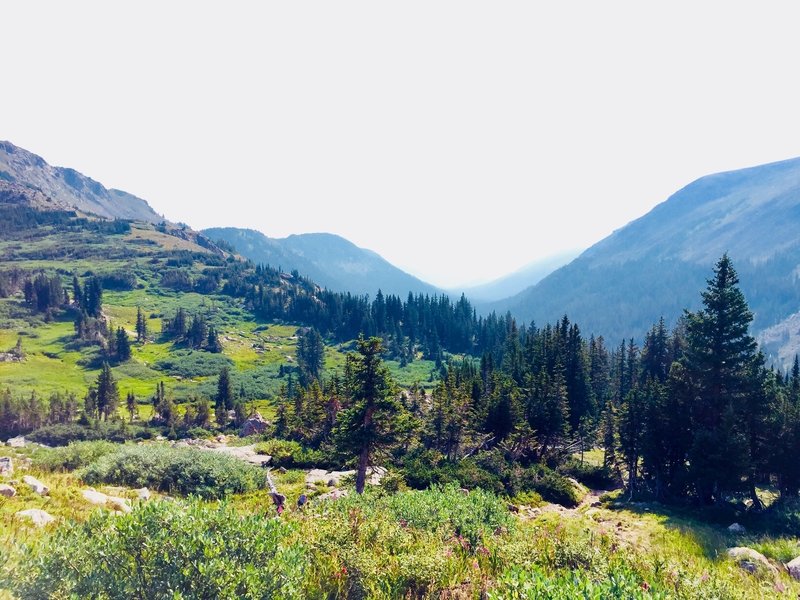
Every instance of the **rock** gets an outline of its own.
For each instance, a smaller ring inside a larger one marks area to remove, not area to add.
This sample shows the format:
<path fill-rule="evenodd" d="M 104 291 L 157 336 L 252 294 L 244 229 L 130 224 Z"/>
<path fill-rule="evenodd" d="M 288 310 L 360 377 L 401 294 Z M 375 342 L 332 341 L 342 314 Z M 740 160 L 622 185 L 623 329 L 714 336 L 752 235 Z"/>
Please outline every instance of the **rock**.
<path fill-rule="evenodd" d="M 750 548 L 744 547 L 736 547 L 727 549 L 727 555 L 731 558 L 742 568 L 750 573 L 754 573 L 760 565 L 774 575 L 778 574 L 777 568 L 771 564 L 765 556 L 758 552 Z"/>
<path fill-rule="evenodd" d="M 100 506 L 105 506 L 108 500 L 108 496 L 105 494 L 97 491 L 92 488 L 88 488 L 90 489 L 83 490 L 82 493 L 83 498 L 92 504 Z"/>
<path fill-rule="evenodd" d="M 733 523 L 727 528 L 729 532 L 736 534 L 742 534 L 746 532 L 746 530 L 741 524 L 737 523 Z"/>
<path fill-rule="evenodd" d="M 283 467 L 279 467 L 277 470 L 277 472 L 281 474 L 284 474 L 288 471 Z"/>
<path fill-rule="evenodd" d="M 40 509 L 27 509 L 16 513 L 16 516 L 22 518 L 31 520 L 34 525 L 41 527 L 55 520 L 55 518 L 45 511 Z"/>
<path fill-rule="evenodd" d="M 460 488 L 459 492 L 460 491 L 463 495 L 469 495 L 470 491 L 469 489 L 464 488 Z"/>
<path fill-rule="evenodd" d="M 511 504 L 510 503 L 506 506 L 508 506 L 508 510 L 513 513 L 519 513 L 520 509 L 517 505 Z"/>
<path fill-rule="evenodd" d="M 366 475 L 367 483 L 374 485 L 379 485 L 383 478 L 388 472 L 386 468 L 378 466 L 367 467 Z"/>
<path fill-rule="evenodd" d="M 133 491 L 136 493 L 138 500 L 145 501 L 151 498 L 151 493 L 147 487 L 136 489 Z"/>
<path fill-rule="evenodd" d="M 12 459 L 9 457 L 0 457 L 0 476 L 12 476 L 14 471 Z"/>
<path fill-rule="evenodd" d="M 39 480 L 29 475 L 25 475 L 23 478 L 23 482 L 29 486 L 34 492 L 42 496 L 49 494 L 49 488 Z"/>
<path fill-rule="evenodd" d="M 26 443 L 26 440 L 24 436 L 16 436 L 18 437 L 10 438 L 6 443 L 6 445 L 14 448 L 25 447 Z"/>
<path fill-rule="evenodd" d="M 266 466 L 271 460 L 271 456 L 257 454 L 254 449 L 256 444 L 237 447 L 221 446 L 210 448 L 199 447 L 199 450 L 216 452 L 230 455 L 243 461 L 260 466 Z"/>
<path fill-rule="evenodd" d="M 257 410 L 254 414 L 247 418 L 240 428 L 240 436 L 245 437 L 263 433 L 269 426 L 270 424 Z"/>
<path fill-rule="evenodd" d="M 4 484 L 0 484 L 0 496 L 8 498 L 14 497 L 16 494 L 16 489 L 10 485 Z"/>
<path fill-rule="evenodd" d="M 127 499 L 122 498 L 114 496 L 108 496 L 107 506 L 118 512 L 127 513 L 125 514 L 132 512 L 132 508 L 129 503 Z"/>
<path fill-rule="evenodd" d="M 313 469 L 306 473 L 306 483 L 314 484 L 319 481 L 325 483 L 331 487 L 338 487 L 341 483 L 342 478 L 356 474 L 354 470 L 342 471 L 332 471 L 328 472 L 323 469 Z M 369 470 L 367 476 L 369 481 Z"/>
<path fill-rule="evenodd" d="M 797 557 L 785 565 L 787 570 L 792 577 L 796 580 L 800 580 L 800 557 Z"/>
<path fill-rule="evenodd" d="M 348 496 L 348 490 L 343 490 L 335 489 L 331 491 L 318 497 L 318 500 L 335 500 L 344 497 Z"/>

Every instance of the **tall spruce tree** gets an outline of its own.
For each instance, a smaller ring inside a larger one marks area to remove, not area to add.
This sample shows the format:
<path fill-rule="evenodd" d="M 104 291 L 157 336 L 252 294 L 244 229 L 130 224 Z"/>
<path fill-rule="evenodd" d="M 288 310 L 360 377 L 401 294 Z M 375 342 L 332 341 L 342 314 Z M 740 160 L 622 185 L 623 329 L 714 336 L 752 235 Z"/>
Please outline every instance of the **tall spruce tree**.
<path fill-rule="evenodd" d="M 691 381 L 693 400 L 690 406 L 693 436 L 689 457 L 689 474 L 699 500 L 708 503 L 720 500 L 725 493 L 740 490 L 743 478 L 751 474 L 745 418 L 748 395 L 754 392 L 754 365 L 758 359 L 756 352 L 756 343 L 748 330 L 753 317 L 738 286 L 739 280 L 729 257 L 725 254 L 716 264 L 713 275 L 702 295 L 703 308 L 695 313 L 687 312 L 687 345 L 683 363 Z"/>

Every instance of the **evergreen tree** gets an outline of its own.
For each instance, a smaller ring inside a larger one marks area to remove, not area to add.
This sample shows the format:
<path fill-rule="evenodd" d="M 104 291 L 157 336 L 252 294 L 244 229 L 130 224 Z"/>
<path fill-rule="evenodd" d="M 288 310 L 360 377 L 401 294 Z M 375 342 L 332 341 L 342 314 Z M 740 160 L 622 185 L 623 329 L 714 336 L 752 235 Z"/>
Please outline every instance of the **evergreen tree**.
<path fill-rule="evenodd" d="M 137 342 L 141 344 L 146 343 L 148 331 L 147 330 L 147 320 L 142 311 L 140 305 L 137 309 L 136 331 L 137 337 Z"/>
<path fill-rule="evenodd" d="M 107 421 L 110 415 L 115 414 L 119 404 L 119 394 L 116 382 L 114 378 L 108 363 L 104 363 L 96 381 L 96 407 L 100 415 Z"/>
<path fill-rule="evenodd" d="M 138 414 L 137 405 L 135 396 L 133 392 L 129 391 L 126 397 L 126 409 L 129 414 L 130 418 L 130 422 L 133 423 L 135 419 Z"/>
<path fill-rule="evenodd" d="M 115 342 L 116 357 L 118 362 L 125 362 L 131 358 L 131 347 L 127 332 L 121 327 L 119 327 L 116 332 L 116 344 Z"/>
<path fill-rule="evenodd" d="M 753 366 L 757 361 L 755 340 L 749 334 L 748 329 L 753 317 L 738 286 L 738 277 L 727 254 L 716 263 L 714 274 L 702 296 L 703 308 L 696 313 L 687 313 L 687 347 L 683 362 L 690 379 L 694 398 L 690 408 L 692 421 L 693 437 L 689 458 L 690 474 L 698 497 L 706 503 L 719 500 L 726 491 L 734 491 L 741 487 L 742 478 L 750 473 L 747 436 L 743 424 L 746 397 L 754 391 Z"/>
<path fill-rule="evenodd" d="M 310 327 L 303 335 L 299 336 L 296 349 L 296 356 L 300 377 L 301 386 L 310 384 L 312 380 L 319 380 L 324 360 L 324 344 L 320 334 L 314 327 Z"/>
<path fill-rule="evenodd" d="M 356 491 L 363 494 L 367 468 L 378 453 L 387 450 L 398 438 L 405 427 L 406 421 L 404 408 L 398 399 L 396 388 L 385 365 L 381 362 L 382 343 L 379 338 L 360 339 L 356 342 L 358 354 L 348 354 L 345 387 L 350 404 L 340 415 L 336 433 L 337 444 L 341 451 L 357 455 Z"/>
<path fill-rule="evenodd" d="M 224 367 L 221 371 L 218 378 L 217 393 L 215 399 L 215 408 L 223 407 L 226 411 L 232 409 L 234 404 L 234 396 L 229 367 Z"/>
<path fill-rule="evenodd" d="M 210 402 L 205 398 L 203 398 L 197 402 L 197 410 L 195 418 L 195 425 L 204 428 L 209 428 L 211 417 Z"/>
<path fill-rule="evenodd" d="M 219 338 L 218 332 L 214 326 L 209 326 L 208 331 L 208 336 L 206 341 L 207 351 L 214 353 L 221 353 L 223 350 L 221 342 Z"/>

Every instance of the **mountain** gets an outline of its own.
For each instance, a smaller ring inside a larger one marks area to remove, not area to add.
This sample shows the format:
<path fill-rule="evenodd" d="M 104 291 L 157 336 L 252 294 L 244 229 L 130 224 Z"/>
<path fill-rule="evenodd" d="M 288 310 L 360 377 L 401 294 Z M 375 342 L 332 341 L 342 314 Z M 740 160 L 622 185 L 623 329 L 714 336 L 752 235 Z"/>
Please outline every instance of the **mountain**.
<path fill-rule="evenodd" d="M 146 201 L 121 190 L 109 189 L 96 181 L 70 168 L 56 167 L 50 165 L 40 157 L 7 141 L 0 141 L 0 180 L 36 190 L 59 206 L 66 209 L 74 209 L 108 218 L 130 219 L 158 223 L 164 221 L 163 217 L 157 214 Z"/>
<path fill-rule="evenodd" d="M 473 301 L 484 303 L 497 301 L 514 295 L 537 283 L 552 272 L 568 263 L 578 255 L 579 251 L 567 251 L 545 257 L 535 261 L 512 273 L 487 283 L 458 290 L 452 290 L 453 295 L 463 293 Z"/>
<path fill-rule="evenodd" d="M 404 298 L 410 292 L 428 294 L 441 294 L 441 290 L 414 277 L 394 266 L 373 251 L 360 248 L 340 236 L 327 233 L 316 233 L 293 235 L 283 238 L 271 238 L 255 230 L 234 228 L 211 228 L 203 231 L 204 235 L 213 240 L 222 240 L 235 247 L 241 255 L 257 263 L 279 267 L 285 272 L 296 271 L 330 290 L 374 296 L 379 289 L 385 294 L 395 294 Z"/>
<path fill-rule="evenodd" d="M 495 310 L 509 310 L 524 321 L 551 322 L 566 313 L 588 333 L 602 334 L 613 344 L 628 336 L 641 340 L 645 331 L 661 316 L 674 323 L 685 308 L 696 309 L 700 302 L 700 294 L 715 262 L 724 253 L 728 251 L 739 274 L 742 288 L 754 314 L 753 330 L 757 333 L 780 325 L 800 310 L 800 158 L 703 177 L 688 185 L 649 212 L 588 249 L 576 259 L 518 295 L 492 305 Z M 766 349 L 775 356 L 780 353 L 780 343 Z M 784 339 L 772 329 L 770 340 Z"/>

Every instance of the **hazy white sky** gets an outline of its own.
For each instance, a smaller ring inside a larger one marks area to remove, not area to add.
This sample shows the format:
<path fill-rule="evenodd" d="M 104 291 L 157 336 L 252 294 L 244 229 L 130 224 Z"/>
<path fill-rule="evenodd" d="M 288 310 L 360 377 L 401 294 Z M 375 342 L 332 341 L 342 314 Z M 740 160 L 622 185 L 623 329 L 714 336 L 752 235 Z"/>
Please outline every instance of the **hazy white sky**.
<path fill-rule="evenodd" d="M 0 135 L 58 165 L 70 166 L 106 184 L 146 198 L 158 212 L 196 227 L 235 226 L 256 228 L 271 236 L 318 231 L 336 232 L 434 284 L 449 286 L 500 276 L 544 255 L 593 244 L 701 175 L 800 155 L 799 13 L 796 2 L 474 2 L 462 0 L 451 2 L 141 2 L 19 1 L 1 7 L 3 56 L 0 67 Z"/>

